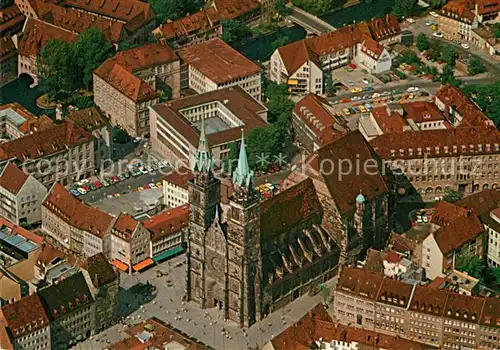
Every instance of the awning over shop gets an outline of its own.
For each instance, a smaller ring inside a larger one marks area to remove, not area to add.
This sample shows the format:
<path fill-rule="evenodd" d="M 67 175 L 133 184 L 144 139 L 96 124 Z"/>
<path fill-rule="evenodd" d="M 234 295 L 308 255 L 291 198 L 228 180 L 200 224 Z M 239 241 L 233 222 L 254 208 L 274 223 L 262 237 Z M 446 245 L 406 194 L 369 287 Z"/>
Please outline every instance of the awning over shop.
<path fill-rule="evenodd" d="M 135 271 L 140 271 L 149 266 L 153 265 L 155 263 L 152 258 L 148 258 L 144 260 L 132 266 Z"/>
<path fill-rule="evenodd" d="M 128 265 L 124 263 L 117 259 L 115 259 L 112 261 L 112 265 L 116 267 L 120 270 L 124 272 L 128 272 Z"/>
<path fill-rule="evenodd" d="M 298 85 L 298 80 L 294 79 L 289 79 L 288 81 L 288 85 Z"/>
<path fill-rule="evenodd" d="M 184 252 L 184 247 L 182 246 L 177 246 L 177 247 L 167 250 L 161 253 L 154 257 L 153 258 L 154 261 L 159 262 L 164 260 L 168 258 L 181 253 Z"/>

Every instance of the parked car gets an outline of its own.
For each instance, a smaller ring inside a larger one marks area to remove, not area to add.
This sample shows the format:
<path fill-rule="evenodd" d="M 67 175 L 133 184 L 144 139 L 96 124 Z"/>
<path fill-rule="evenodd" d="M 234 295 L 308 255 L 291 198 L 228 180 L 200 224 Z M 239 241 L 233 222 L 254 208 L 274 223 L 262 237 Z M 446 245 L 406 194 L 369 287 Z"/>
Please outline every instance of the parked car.
<path fill-rule="evenodd" d="M 94 184 L 98 189 L 103 187 L 103 184 L 99 181 L 95 181 Z"/>
<path fill-rule="evenodd" d="M 142 172 L 138 169 L 133 169 L 131 175 L 133 176 L 131 177 L 136 177 L 142 174 Z"/>
<path fill-rule="evenodd" d="M 358 93 L 363 91 L 363 88 L 357 87 L 355 88 L 354 88 L 350 91 L 353 93 Z"/>
<path fill-rule="evenodd" d="M 344 108 L 343 111 L 344 114 L 346 115 L 350 115 L 351 114 L 348 108 Z"/>
<path fill-rule="evenodd" d="M 80 187 L 80 188 L 77 189 L 78 192 L 83 195 L 87 193 L 88 192 L 84 189 Z"/>
<path fill-rule="evenodd" d="M 89 186 L 91 191 L 93 191 L 97 190 L 97 187 L 92 183 L 91 183 L 87 186 Z"/>
<path fill-rule="evenodd" d="M 90 192 L 91 190 L 90 186 L 89 185 L 85 185 L 85 186 L 80 187 L 86 191 L 86 192 Z"/>
<path fill-rule="evenodd" d="M 71 188 L 70 193 L 71 193 L 75 196 L 77 197 L 81 194 L 78 190 L 72 189 Z"/>
<path fill-rule="evenodd" d="M 373 99 L 378 98 L 382 95 L 381 94 L 377 92 L 373 94 L 372 97 Z"/>
<path fill-rule="evenodd" d="M 445 36 L 440 32 L 436 32 L 432 34 L 434 35 L 433 36 L 438 38 L 442 38 Z"/>
<path fill-rule="evenodd" d="M 142 174 L 148 174 L 149 171 L 144 167 L 140 167 L 139 170 Z"/>
<path fill-rule="evenodd" d="M 123 175 L 125 178 L 126 179 L 130 178 L 131 175 L 129 171 L 125 171 L 123 174 Z"/>
<path fill-rule="evenodd" d="M 361 97 L 359 96 L 354 96 L 352 99 L 352 101 L 357 101 L 361 100 Z"/>
<path fill-rule="evenodd" d="M 423 223 L 422 216 L 418 215 L 416 217 L 416 222 L 419 223 Z"/>
<path fill-rule="evenodd" d="M 406 19 L 408 23 L 412 24 L 415 23 L 415 20 L 411 18 L 408 18 Z"/>
<path fill-rule="evenodd" d="M 351 102 L 351 99 L 349 98 L 344 98 L 340 100 L 340 103 L 347 103 Z"/>
<path fill-rule="evenodd" d="M 147 171 L 149 172 L 153 172 L 155 170 L 151 167 L 153 166 L 146 166 Z"/>
<path fill-rule="evenodd" d="M 81 180 L 77 183 L 81 186 L 85 185 L 89 183 L 89 180 L 87 179 L 83 179 Z"/>
<path fill-rule="evenodd" d="M 111 179 L 112 182 L 115 183 L 119 183 L 120 181 L 120 179 L 116 176 L 112 176 Z"/>
<path fill-rule="evenodd" d="M 407 90 L 407 92 L 415 92 L 419 91 L 419 88 L 417 87 L 409 87 Z"/>
<path fill-rule="evenodd" d="M 360 108 L 358 106 L 354 106 L 356 107 L 353 107 L 356 112 L 359 113 L 361 112 Z"/>
<path fill-rule="evenodd" d="M 122 181 L 126 180 L 126 178 L 124 174 L 119 174 L 118 177 L 120 181 Z"/>
<path fill-rule="evenodd" d="M 349 110 L 351 114 L 356 114 L 356 112 L 354 108 L 350 107 L 349 106 Z"/>
<path fill-rule="evenodd" d="M 462 42 L 461 47 L 465 49 L 469 49 L 470 47 L 468 44 L 464 43 L 463 44 Z"/>
<path fill-rule="evenodd" d="M 430 15 L 436 18 L 439 16 L 436 12 L 432 11 L 431 10 Z"/>
<path fill-rule="evenodd" d="M 371 91 L 372 91 L 375 89 L 371 86 L 367 86 L 369 87 L 365 87 L 364 91 L 368 91 L 366 92 Z"/>
<path fill-rule="evenodd" d="M 151 183 L 149 184 L 150 188 L 156 188 L 156 184 L 155 183 Z"/>
<path fill-rule="evenodd" d="M 360 106 L 359 107 L 359 108 L 362 113 L 366 113 L 367 112 L 366 108 L 362 105 Z"/>
<path fill-rule="evenodd" d="M 364 84 L 369 85 L 370 83 L 370 82 L 367 78 L 363 78 L 363 80 L 362 80 Z"/>
<path fill-rule="evenodd" d="M 109 181 L 105 179 L 101 179 L 103 180 L 101 181 L 104 187 L 109 187 L 110 185 Z"/>

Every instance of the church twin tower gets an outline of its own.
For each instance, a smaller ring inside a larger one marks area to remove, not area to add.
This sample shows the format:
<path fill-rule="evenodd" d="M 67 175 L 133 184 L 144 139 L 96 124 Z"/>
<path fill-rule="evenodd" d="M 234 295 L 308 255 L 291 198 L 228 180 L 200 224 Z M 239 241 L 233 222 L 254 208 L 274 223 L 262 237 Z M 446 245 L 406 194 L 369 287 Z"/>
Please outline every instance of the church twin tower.
<path fill-rule="evenodd" d="M 260 230 L 260 200 L 253 183 L 254 175 L 249 167 L 244 138 L 242 134 L 238 163 L 232 178 L 234 193 L 230 199 L 226 222 L 221 223 L 220 190 L 220 182 L 214 175 L 213 170 L 214 164 L 205 132 L 204 120 L 202 120 L 199 145 L 193 164 L 194 179 L 189 183 L 188 192 L 190 206 L 189 227 L 186 258 L 186 299 L 199 303 L 202 308 L 218 307 L 226 318 L 247 327 L 261 318 L 261 298 L 260 279 L 261 269 Z"/>

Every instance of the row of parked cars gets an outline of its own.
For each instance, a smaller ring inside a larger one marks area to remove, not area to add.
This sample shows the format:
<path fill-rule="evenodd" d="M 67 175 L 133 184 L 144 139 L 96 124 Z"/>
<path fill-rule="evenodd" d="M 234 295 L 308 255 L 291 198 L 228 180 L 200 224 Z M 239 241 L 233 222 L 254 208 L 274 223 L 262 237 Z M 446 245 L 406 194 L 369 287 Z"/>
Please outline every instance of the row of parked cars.
<path fill-rule="evenodd" d="M 166 168 L 170 164 L 166 161 L 160 161 L 146 165 L 140 161 L 128 165 L 128 170 L 115 176 L 103 177 L 95 181 L 91 181 L 87 179 L 84 179 L 74 184 L 70 188 L 70 192 L 75 196 L 80 196 L 99 189 L 103 187 L 108 187 L 112 185 L 126 180 L 132 177 L 136 177 Z"/>

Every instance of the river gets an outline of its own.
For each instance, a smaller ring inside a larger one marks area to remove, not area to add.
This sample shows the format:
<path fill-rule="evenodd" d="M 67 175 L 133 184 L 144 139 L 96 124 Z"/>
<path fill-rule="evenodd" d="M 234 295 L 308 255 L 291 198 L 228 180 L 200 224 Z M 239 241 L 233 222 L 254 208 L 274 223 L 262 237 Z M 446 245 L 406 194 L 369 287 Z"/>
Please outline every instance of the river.
<path fill-rule="evenodd" d="M 320 18 L 322 19 L 335 27 L 341 27 L 348 24 L 383 16 L 391 11 L 393 0 L 374 0 L 369 4 L 364 2 L 350 7 L 335 11 Z M 236 49 L 248 58 L 255 61 L 267 61 L 273 53 L 273 42 L 278 38 L 284 36 L 288 37 L 289 42 L 297 41 L 306 38 L 306 31 L 295 24 L 294 26 L 282 28 L 272 33 L 246 43 Z"/>
<path fill-rule="evenodd" d="M 0 105 L 1 105 L 13 102 L 17 102 L 24 106 L 27 110 L 36 115 L 39 116 L 43 114 L 43 110 L 36 106 L 36 99 L 43 94 L 37 87 L 33 88 L 28 87 L 33 83 L 33 79 L 27 75 L 22 75 L 21 77 L 10 83 L 0 88 Z"/>

